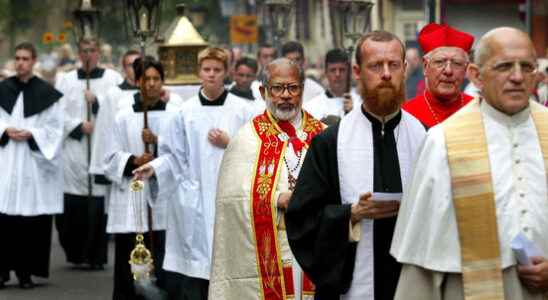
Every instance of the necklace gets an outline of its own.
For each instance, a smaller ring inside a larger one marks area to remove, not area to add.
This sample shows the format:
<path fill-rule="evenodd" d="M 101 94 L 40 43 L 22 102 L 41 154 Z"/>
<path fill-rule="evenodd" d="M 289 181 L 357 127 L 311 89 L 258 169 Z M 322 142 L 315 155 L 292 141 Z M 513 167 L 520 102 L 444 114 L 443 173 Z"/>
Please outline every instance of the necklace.
<path fill-rule="evenodd" d="M 428 108 L 432 115 L 434 119 L 435 123 L 434 125 L 441 123 L 438 117 L 438 116 L 433 109 L 427 96 L 426 91 L 424 91 L 423 94 L 424 98 Z M 464 102 L 463 97 L 461 92 L 460 94 L 460 107 L 464 106 Z"/>
<path fill-rule="evenodd" d="M 288 176 L 289 190 L 292 191 L 295 189 L 296 183 L 296 177 L 292 174 L 296 172 L 299 167 L 301 163 L 302 156 L 302 150 L 297 157 L 298 159 L 296 165 L 292 168 L 290 168 L 284 154 L 284 163 L 286 168 L 288 172 Z"/>

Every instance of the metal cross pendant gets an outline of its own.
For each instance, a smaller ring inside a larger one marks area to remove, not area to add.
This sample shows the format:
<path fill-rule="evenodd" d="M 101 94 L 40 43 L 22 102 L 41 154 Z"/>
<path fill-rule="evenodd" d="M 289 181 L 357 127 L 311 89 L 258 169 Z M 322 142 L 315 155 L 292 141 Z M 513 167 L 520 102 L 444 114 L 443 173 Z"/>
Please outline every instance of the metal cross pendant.
<path fill-rule="evenodd" d="M 290 191 L 294 191 L 296 184 L 296 179 L 293 175 L 289 174 L 288 178 L 289 188 Z"/>

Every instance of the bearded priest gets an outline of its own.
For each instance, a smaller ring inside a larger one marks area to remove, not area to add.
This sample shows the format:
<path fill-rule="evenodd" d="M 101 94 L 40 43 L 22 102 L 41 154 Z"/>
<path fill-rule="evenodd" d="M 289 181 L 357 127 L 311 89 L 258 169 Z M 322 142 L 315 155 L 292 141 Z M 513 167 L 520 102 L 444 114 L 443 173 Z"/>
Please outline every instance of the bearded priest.
<path fill-rule="evenodd" d="M 265 74 L 260 91 L 266 102 L 267 109 L 240 129 L 229 145 L 224 155 L 219 178 L 216 205 L 212 274 L 209 289 L 209 299 L 313 299 L 314 287 L 295 262 L 287 242 L 283 215 L 288 203 L 308 147 L 313 137 L 323 130 L 323 124 L 301 109 L 304 77 L 303 71 L 299 65 L 286 58 L 280 58 L 270 63 L 265 70 Z"/>
<path fill-rule="evenodd" d="M 287 236 L 292 250 L 297 260 L 316 286 L 316 299 L 371 300 L 392 299 L 397 285 L 401 266 L 388 254 L 399 208 L 399 199 L 409 180 L 419 148 L 425 136 L 425 129 L 417 119 L 399 108 L 405 97 L 404 75 L 406 66 L 404 60 L 405 46 L 394 34 L 383 31 L 373 31 L 363 36 L 356 45 L 356 63 L 353 67 L 354 76 L 360 87 L 362 104 L 344 117 L 339 124 L 331 126 L 313 140 L 305 160 L 286 214 Z"/>

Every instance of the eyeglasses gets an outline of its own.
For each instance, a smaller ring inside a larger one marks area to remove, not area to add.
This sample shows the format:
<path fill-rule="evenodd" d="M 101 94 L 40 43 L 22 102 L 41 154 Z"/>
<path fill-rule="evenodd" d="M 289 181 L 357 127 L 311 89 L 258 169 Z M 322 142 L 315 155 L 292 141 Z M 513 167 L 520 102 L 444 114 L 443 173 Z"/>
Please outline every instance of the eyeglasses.
<path fill-rule="evenodd" d="M 530 74 L 534 73 L 537 69 L 538 65 L 534 62 L 528 61 L 502 61 L 492 65 L 491 68 L 494 71 L 503 74 L 509 74 L 514 72 L 518 70 L 525 74 Z"/>
<path fill-rule="evenodd" d="M 468 63 L 468 62 L 464 60 L 455 59 L 435 58 L 431 58 L 429 62 L 432 67 L 439 70 L 445 69 L 448 64 L 450 65 L 451 69 L 461 70 L 465 69 Z"/>
<path fill-rule="evenodd" d="M 282 95 L 286 89 L 290 95 L 293 96 L 297 96 L 301 93 L 303 86 L 298 84 L 289 84 L 285 85 L 271 85 L 267 87 L 272 95 L 277 97 Z"/>

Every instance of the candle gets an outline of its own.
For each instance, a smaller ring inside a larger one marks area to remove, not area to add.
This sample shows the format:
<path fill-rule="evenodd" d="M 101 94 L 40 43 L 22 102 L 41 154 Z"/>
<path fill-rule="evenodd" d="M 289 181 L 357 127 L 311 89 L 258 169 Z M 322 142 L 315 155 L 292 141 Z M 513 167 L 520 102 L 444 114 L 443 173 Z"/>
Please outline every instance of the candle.
<path fill-rule="evenodd" d="M 147 32 L 148 30 L 148 18 L 146 12 L 144 12 L 141 14 L 140 21 L 140 30 L 143 32 Z"/>

